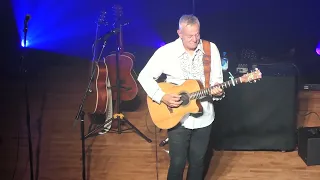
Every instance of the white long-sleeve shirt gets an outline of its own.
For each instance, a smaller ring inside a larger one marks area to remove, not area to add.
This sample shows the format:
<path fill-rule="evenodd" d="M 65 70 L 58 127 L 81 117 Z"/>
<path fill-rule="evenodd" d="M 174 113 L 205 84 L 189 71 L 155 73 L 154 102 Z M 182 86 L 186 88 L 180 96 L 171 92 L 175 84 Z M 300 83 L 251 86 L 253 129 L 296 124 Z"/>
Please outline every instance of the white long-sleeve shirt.
<path fill-rule="evenodd" d="M 203 59 L 204 52 L 201 40 L 192 57 L 186 52 L 182 44 L 182 40 L 179 38 L 174 41 L 167 44 L 159 48 L 153 55 L 139 74 L 138 80 L 150 98 L 157 103 L 162 103 L 161 100 L 165 94 L 159 86 L 156 81 L 160 76 L 163 73 L 167 75 L 166 82 L 180 85 L 187 79 L 196 79 L 201 81 L 204 86 L 205 80 L 203 62 L 202 57 Z M 181 119 L 182 126 L 189 129 L 195 129 L 205 127 L 209 125 L 214 121 L 215 113 L 212 100 L 219 100 L 222 98 L 214 98 L 208 97 L 200 100 L 203 110 L 203 115 L 196 117 L 192 115 L 188 114 Z M 223 76 L 220 55 L 218 48 L 214 43 L 210 42 L 211 48 L 211 61 L 210 84 L 212 86 L 216 83 L 223 83 Z"/>

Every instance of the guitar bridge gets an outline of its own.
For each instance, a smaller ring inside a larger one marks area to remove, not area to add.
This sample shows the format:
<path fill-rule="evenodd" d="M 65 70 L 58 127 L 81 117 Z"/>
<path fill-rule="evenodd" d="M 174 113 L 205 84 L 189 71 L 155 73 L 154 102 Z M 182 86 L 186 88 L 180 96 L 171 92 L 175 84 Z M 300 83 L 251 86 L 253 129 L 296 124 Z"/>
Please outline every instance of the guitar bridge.
<path fill-rule="evenodd" d="M 173 113 L 173 111 L 171 107 L 167 106 L 168 109 L 170 113 Z"/>

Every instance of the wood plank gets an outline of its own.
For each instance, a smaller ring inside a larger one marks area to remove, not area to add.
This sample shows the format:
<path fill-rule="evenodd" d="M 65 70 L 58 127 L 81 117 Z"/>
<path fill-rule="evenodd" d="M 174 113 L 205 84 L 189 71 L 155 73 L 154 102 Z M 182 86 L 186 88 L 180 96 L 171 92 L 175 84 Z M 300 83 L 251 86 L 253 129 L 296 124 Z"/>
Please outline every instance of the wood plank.
<path fill-rule="evenodd" d="M 85 79 L 80 68 L 66 67 L 62 68 L 54 67 L 43 72 L 42 76 L 49 79 L 39 79 L 31 84 L 30 100 L 32 116 L 31 120 L 34 161 L 35 165 L 39 159 L 38 167 L 40 180 L 75 180 L 81 179 L 81 151 L 80 130 L 80 123 L 74 128 L 72 123 L 87 82 L 76 78 Z M 86 140 L 87 175 L 90 180 L 106 179 L 119 180 L 129 179 L 134 180 L 144 180 L 157 179 L 157 168 L 159 180 L 165 180 L 169 163 L 169 156 L 164 150 L 168 150 L 168 146 L 162 147 L 157 146 L 166 136 L 166 132 L 157 130 L 157 136 L 155 136 L 155 130 L 146 107 L 145 100 L 146 94 L 140 89 L 139 94 L 143 102 L 135 112 L 124 112 L 125 116 L 143 133 L 154 142 L 148 143 L 134 132 L 118 134 L 110 133 Z M 215 151 L 209 169 L 206 180 L 255 180 L 259 179 L 288 180 L 310 180 L 317 179 L 320 175 L 320 166 L 306 166 L 296 152 L 282 152 L 240 151 Z M 28 158 L 28 148 L 25 119 L 25 107 L 21 99 L 24 94 L 15 96 L 15 103 L 12 107 L 19 106 L 19 112 L 6 130 L 6 134 L 1 136 L 3 140 L 0 147 L 1 153 L 1 159 L 11 159 L 5 164 L 1 164 L 0 168 L 3 179 L 11 178 L 15 164 L 17 145 L 17 132 L 16 128 L 17 120 L 21 120 L 20 152 L 16 179 L 29 179 Z M 311 111 L 319 112 L 319 94 L 307 93 L 303 92 L 300 96 L 301 102 L 300 113 Z M 300 125 L 312 125 L 306 118 L 313 118 L 311 122 L 317 122 L 314 115 L 299 118 Z M 8 88 L 6 96 L 10 94 L 15 94 L 22 91 L 13 91 Z M 85 126 L 86 132 L 90 122 L 86 121 Z M 88 68 L 85 65 L 82 69 Z"/>

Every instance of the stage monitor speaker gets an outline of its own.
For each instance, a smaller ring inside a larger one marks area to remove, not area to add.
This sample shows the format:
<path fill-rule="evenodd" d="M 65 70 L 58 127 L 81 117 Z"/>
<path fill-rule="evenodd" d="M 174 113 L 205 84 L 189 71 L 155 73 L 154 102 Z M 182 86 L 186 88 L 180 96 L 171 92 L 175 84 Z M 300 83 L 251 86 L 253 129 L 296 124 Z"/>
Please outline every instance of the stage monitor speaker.
<path fill-rule="evenodd" d="M 315 165 L 320 165 L 320 127 L 302 127 L 304 128 L 299 128 L 298 133 L 298 153 L 299 155 L 302 159 L 308 166 Z"/>
<path fill-rule="evenodd" d="M 283 76 L 279 77 L 271 76 L 264 76 L 261 80 L 256 83 L 248 84 L 241 84 L 237 86 L 226 89 L 226 95 L 223 100 L 215 102 L 215 107 L 216 117 L 213 124 L 212 137 L 213 147 L 217 150 L 264 150 L 287 151 L 291 151 L 296 149 L 296 127 L 297 105 L 297 89 L 296 78 L 293 76 Z"/>

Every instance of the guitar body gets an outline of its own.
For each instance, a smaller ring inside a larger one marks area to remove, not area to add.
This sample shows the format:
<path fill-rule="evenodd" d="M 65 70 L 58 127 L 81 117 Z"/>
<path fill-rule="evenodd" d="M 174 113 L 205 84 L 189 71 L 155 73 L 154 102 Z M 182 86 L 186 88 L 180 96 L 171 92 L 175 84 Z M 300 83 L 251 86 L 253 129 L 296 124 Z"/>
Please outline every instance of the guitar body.
<path fill-rule="evenodd" d="M 198 113 L 202 111 L 202 107 L 198 100 L 205 96 L 211 95 L 211 89 L 218 87 L 222 89 L 234 86 L 241 83 L 254 82 L 262 78 L 262 73 L 256 67 L 255 71 L 244 75 L 238 78 L 233 78 L 230 80 L 214 86 L 208 87 L 204 89 L 201 82 L 197 80 L 186 80 L 183 84 L 179 85 L 175 85 L 167 83 L 158 83 L 160 88 L 167 94 L 177 94 L 181 95 L 182 104 L 176 108 L 169 108 L 166 104 L 162 103 L 159 104 L 155 102 L 148 96 L 147 99 L 147 103 L 150 115 L 152 120 L 157 127 L 161 129 L 169 129 L 177 125 L 186 114 L 193 113 L 193 114 Z"/>
<path fill-rule="evenodd" d="M 202 111 L 201 105 L 196 99 L 190 100 L 188 96 L 189 92 L 199 91 L 202 87 L 201 83 L 196 80 L 186 80 L 182 85 L 176 85 L 168 83 L 159 83 L 160 88 L 167 94 L 178 94 L 182 95 L 181 100 L 182 98 L 183 102 L 180 107 L 174 108 L 169 108 L 166 104 L 162 103 L 158 104 L 158 103 L 153 101 L 148 95 L 147 99 L 147 103 L 150 115 L 153 122 L 158 128 L 163 129 L 169 129 L 177 125 L 186 114 L 191 113 L 198 113 Z"/>
<path fill-rule="evenodd" d="M 138 90 L 137 84 L 136 83 L 131 73 L 133 69 L 133 63 L 135 59 L 134 55 L 128 52 L 121 52 L 119 56 L 119 71 L 120 91 L 120 100 L 123 101 L 129 101 L 133 99 L 137 96 Z M 109 69 L 109 77 L 112 89 L 112 94 L 113 100 L 116 100 L 117 96 L 117 87 L 116 89 L 117 81 L 117 67 L 116 65 L 117 61 L 116 57 L 116 53 L 112 53 L 105 58 L 106 63 Z"/>
<path fill-rule="evenodd" d="M 96 67 L 96 71 L 95 78 L 91 85 L 91 89 L 92 91 L 86 100 L 86 111 L 90 114 L 105 114 L 107 110 L 109 98 L 108 100 L 108 68 L 105 62 L 97 62 L 99 63 L 94 63 Z"/>

